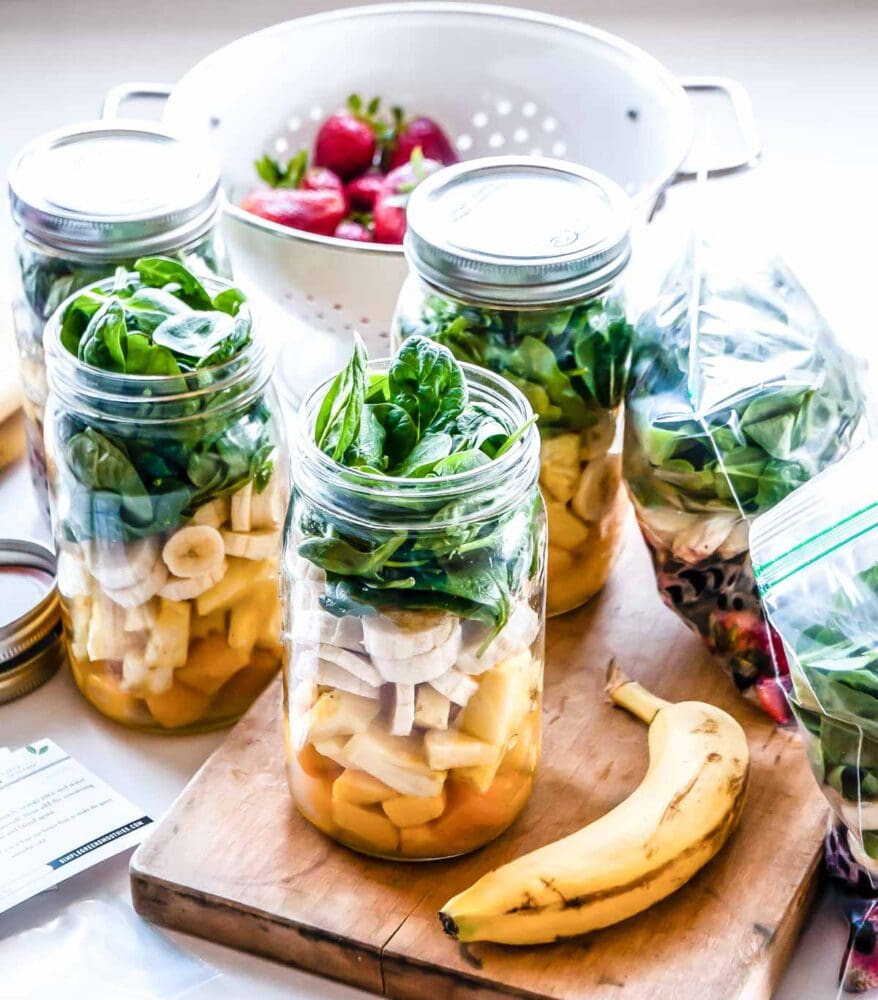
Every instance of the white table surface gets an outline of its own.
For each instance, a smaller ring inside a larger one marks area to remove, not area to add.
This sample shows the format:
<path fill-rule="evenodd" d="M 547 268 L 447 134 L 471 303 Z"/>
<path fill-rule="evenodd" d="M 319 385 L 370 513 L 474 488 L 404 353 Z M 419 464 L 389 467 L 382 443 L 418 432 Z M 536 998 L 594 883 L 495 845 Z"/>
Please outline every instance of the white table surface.
<path fill-rule="evenodd" d="M 745 83 L 753 99 L 766 147 L 765 165 L 745 180 L 726 184 L 730 203 L 759 207 L 754 213 L 806 282 L 843 339 L 863 353 L 875 354 L 874 266 L 878 208 L 873 188 L 878 149 L 876 122 L 878 5 L 839 1 L 779 0 L 768 13 L 763 3 L 707 0 L 544 0 L 542 7 L 607 28 L 645 47 L 676 72 L 730 75 Z M 105 89 L 125 79 L 175 80 L 201 56 L 237 36 L 279 20 L 329 7 L 331 3 L 272 0 L 152 0 L 148 3 L 117 0 L 0 0 L 0 91 L 5 103 L 0 140 L 0 168 L 22 143 L 42 131 L 96 115 Z M 62 673 L 38 692 L 0 709 L 0 744 L 15 747 L 47 734 L 157 818 L 222 738 L 222 734 L 167 739 L 137 735 L 97 716 L 76 693 L 68 673 Z M 366 995 L 279 965 L 175 933 L 169 935 L 181 949 L 199 956 L 223 973 L 193 994 L 199 998 L 352 998 Z M 843 927 L 825 900 L 816 909 L 776 1000 L 823 1000 L 834 996 Z M 46 923 L 69 902 L 94 896 L 128 898 L 127 857 L 123 855 L 0 917 L 0 939 Z M 22 465 L 0 474 L 0 514 L 4 534 L 33 534 L 39 531 L 26 471 Z M 678 229 L 692 200 L 691 191 L 673 192 L 665 218 L 650 237 L 653 247 L 663 232 Z M 109 997 L 96 967 L 91 998 Z M 67 996 L 62 968 L 48 997 Z M 12 229 L 0 212 L 0 249 L 4 249 Z M 9 999 L 0 970 L 0 999 Z"/>

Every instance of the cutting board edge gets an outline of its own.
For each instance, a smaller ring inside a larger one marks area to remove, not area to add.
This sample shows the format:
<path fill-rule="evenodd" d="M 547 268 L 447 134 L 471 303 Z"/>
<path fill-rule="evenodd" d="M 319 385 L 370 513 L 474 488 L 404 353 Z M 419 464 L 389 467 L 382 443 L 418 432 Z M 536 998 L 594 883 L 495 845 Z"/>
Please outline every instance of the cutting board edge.
<path fill-rule="evenodd" d="M 138 914 L 152 923 L 232 948 L 244 951 L 379 995 L 383 995 L 382 950 L 290 920 L 284 920 L 255 907 L 232 906 L 220 897 L 143 871 L 137 865 L 138 850 L 132 857 L 129 867 L 129 876 L 132 904 Z M 326 957 L 335 957 L 336 964 L 327 967 Z M 242 928 L 252 940 L 242 943 Z M 233 916 L 237 923 L 225 925 L 228 916 Z M 341 956 L 347 961 L 339 967 L 336 960 Z"/>

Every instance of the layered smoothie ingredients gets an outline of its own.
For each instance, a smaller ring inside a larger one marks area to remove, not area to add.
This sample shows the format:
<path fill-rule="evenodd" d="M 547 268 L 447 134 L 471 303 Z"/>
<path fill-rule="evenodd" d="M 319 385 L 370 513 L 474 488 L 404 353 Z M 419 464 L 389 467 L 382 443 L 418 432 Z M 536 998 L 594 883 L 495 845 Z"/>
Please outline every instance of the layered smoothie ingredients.
<path fill-rule="evenodd" d="M 359 341 L 348 366 L 302 407 L 296 455 L 297 473 L 285 555 L 286 700 L 289 780 L 297 806 L 311 822 L 345 844 L 375 855 L 416 859 L 446 857 L 474 849 L 503 831 L 521 810 L 531 790 L 539 749 L 543 651 L 544 511 L 537 487 L 538 453 L 533 417 L 523 396 L 488 374 L 460 366 L 446 347 L 413 336 L 388 365 L 370 365 Z"/>
<path fill-rule="evenodd" d="M 269 373 L 263 344 L 254 337 L 250 313 L 240 290 L 218 282 L 204 283 L 178 261 L 160 257 L 139 259 L 132 270 L 119 269 L 114 279 L 88 288 L 66 302 L 47 331 L 51 398 L 49 455 L 59 581 L 73 675 L 83 694 L 105 714 L 131 726 L 168 730 L 205 728 L 226 723 L 240 715 L 278 669 L 280 661 L 280 612 L 277 577 L 282 522 L 288 494 L 287 459 L 267 380 Z"/>
<path fill-rule="evenodd" d="M 862 427 L 865 405 L 854 359 L 839 346 L 802 287 L 781 262 L 739 258 L 704 241 L 695 241 L 683 261 L 669 276 L 655 307 L 640 320 L 628 393 L 624 469 L 641 529 L 649 546 L 663 599 L 700 635 L 731 674 L 737 687 L 756 699 L 777 720 L 788 718 L 785 699 L 775 679 L 788 671 L 783 650 L 764 623 L 749 555 L 749 522 L 847 453 Z"/>

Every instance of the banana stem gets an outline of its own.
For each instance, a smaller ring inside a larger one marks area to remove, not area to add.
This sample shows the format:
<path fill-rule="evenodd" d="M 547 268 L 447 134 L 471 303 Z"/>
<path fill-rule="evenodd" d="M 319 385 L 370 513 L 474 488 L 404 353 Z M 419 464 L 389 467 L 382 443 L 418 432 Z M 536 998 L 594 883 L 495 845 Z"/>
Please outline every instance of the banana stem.
<path fill-rule="evenodd" d="M 668 706 L 669 702 L 654 695 L 637 682 L 629 679 L 616 666 L 615 659 L 611 659 L 608 666 L 606 690 L 612 701 L 649 725 L 653 720 L 658 711 Z"/>

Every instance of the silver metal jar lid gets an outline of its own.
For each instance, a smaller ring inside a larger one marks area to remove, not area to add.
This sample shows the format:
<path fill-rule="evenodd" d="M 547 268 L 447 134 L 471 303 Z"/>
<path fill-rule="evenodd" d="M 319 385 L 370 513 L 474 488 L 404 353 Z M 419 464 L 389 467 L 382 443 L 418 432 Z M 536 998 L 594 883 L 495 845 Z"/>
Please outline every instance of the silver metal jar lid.
<path fill-rule="evenodd" d="M 56 582 L 56 560 L 51 550 L 34 541 L 15 539 L 0 539 L 0 670 L 0 704 L 12 700 L 33 690 L 50 678 L 64 660 L 60 603 Z"/>
<path fill-rule="evenodd" d="M 407 207 L 408 226 L 404 249 L 411 266 L 431 285 L 459 298 L 487 304 L 521 306 L 554 304 L 591 296 L 608 287 L 621 274 L 630 257 L 630 202 L 620 187 L 603 175 L 575 164 L 545 158 L 520 156 L 473 159 L 447 168 L 425 179 L 413 190 Z"/>
<path fill-rule="evenodd" d="M 213 225 L 221 205 L 219 167 L 211 151 L 201 146 L 178 138 L 152 124 L 135 121 L 86 122 L 41 136 L 21 150 L 13 162 L 8 177 L 12 216 L 29 235 L 55 249 L 94 259 L 118 259 L 182 248 L 206 233 Z"/>

